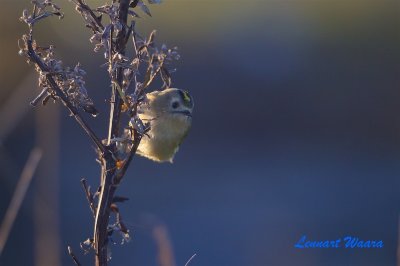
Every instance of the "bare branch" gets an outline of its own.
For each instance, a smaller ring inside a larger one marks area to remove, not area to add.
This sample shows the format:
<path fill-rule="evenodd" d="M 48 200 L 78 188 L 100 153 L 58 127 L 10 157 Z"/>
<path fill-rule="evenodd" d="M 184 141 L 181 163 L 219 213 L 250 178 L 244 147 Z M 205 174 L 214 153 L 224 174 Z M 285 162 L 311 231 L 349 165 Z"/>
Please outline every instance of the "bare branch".
<path fill-rule="evenodd" d="M 66 248 L 68 249 L 68 253 L 71 257 L 73 261 L 75 264 L 75 265 L 80 266 L 81 266 L 81 264 L 73 252 L 71 247 L 69 246 Z"/>
<path fill-rule="evenodd" d="M 96 210 L 96 208 L 94 202 L 92 193 L 90 191 L 90 187 L 88 187 L 86 180 L 87 179 L 83 179 L 85 178 L 81 179 L 82 186 L 83 186 L 88 203 L 94 218 L 95 218 Z"/>
<path fill-rule="evenodd" d="M 80 0 L 73 0 L 75 3 L 81 10 L 89 15 L 95 23 L 96 31 L 100 32 L 105 29 L 101 22 L 99 18 L 94 14 L 92 10 L 84 1 Z"/>
<path fill-rule="evenodd" d="M 115 76 L 111 78 L 115 80 L 112 87 L 111 107 L 110 116 L 110 127 L 108 139 L 109 144 L 111 139 L 119 136 L 120 124 L 120 119 L 122 103 L 122 100 L 117 87 L 121 88 L 122 83 L 123 79 L 123 71 L 122 67 L 118 67 L 115 72 Z M 120 4 L 119 8 L 118 17 L 119 22 L 122 26 L 122 30 L 118 31 L 117 34 L 115 44 L 115 53 L 123 55 L 125 54 L 127 29 L 126 29 L 128 13 L 130 1 L 128 0 L 120 0 Z"/>
<path fill-rule="evenodd" d="M 191 261 L 192 261 L 195 256 L 197 256 L 196 252 L 195 254 L 193 254 L 185 264 L 185 266 L 188 266 Z"/>
<path fill-rule="evenodd" d="M 52 74 L 46 74 L 46 78 L 48 82 L 51 86 L 57 97 L 59 97 L 62 103 L 66 106 L 80 126 L 81 126 L 102 153 L 106 153 L 107 151 L 104 146 L 99 139 L 92 130 L 83 119 L 80 115 L 77 109 L 72 104 L 63 92 L 59 87 L 51 75 Z M 41 71 L 49 73 L 49 69 L 42 61 L 38 56 L 33 48 L 31 36 L 27 41 L 27 46 L 28 50 L 27 54 L 32 61 L 39 67 Z"/>
<path fill-rule="evenodd" d="M 110 212 L 110 207 L 112 203 L 116 189 L 117 188 L 114 182 L 114 178 L 116 170 L 116 162 L 109 156 L 104 156 L 102 167 L 102 179 L 101 190 L 99 198 L 95 221 L 94 234 L 94 245 L 96 253 L 95 260 L 97 266 L 102 266 L 107 265 L 107 259 L 108 227 Z M 110 120 L 109 129 L 108 144 L 114 152 L 116 148 L 116 144 L 111 144 L 111 139 L 119 136 L 122 100 L 116 86 L 121 86 L 123 79 L 123 71 L 122 67 L 118 67 L 112 75 L 112 80 L 117 82 L 117 84 L 113 83 L 110 112 Z M 110 49 L 110 55 L 114 52 L 123 55 L 125 54 L 127 27 L 127 20 L 130 0 L 119 0 L 118 21 L 121 26 L 122 24 L 122 29 L 117 32 L 115 43 L 115 51 Z"/>
<path fill-rule="evenodd" d="M 29 27 L 29 35 L 22 36 L 26 47 L 20 48 L 19 54 L 28 57 L 28 62 L 34 62 L 39 75 L 39 84 L 42 88 L 41 92 L 30 104 L 37 105 L 42 98 L 45 103 L 49 98 L 58 99 L 64 104 L 100 151 L 98 160 L 101 166 L 101 176 L 99 190 L 94 196 L 84 178 L 81 182 L 90 208 L 95 220 L 93 236 L 87 244 L 89 249 L 95 249 L 95 262 L 97 266 L 106 266 L 108 262 L 108 257 L 107 253 L 109 238 L 114 230 L 118 230 L 128 235 L 128 230 L 122 221 L 116 202 L 122 202 L 128 198 L 114 196 L 116 190 L 127 170 L 137 150 L 143 135 L 150 129 L 148 123 L 143 123 L 137 112 L 139 104 L 145 99 L 144 92 L 153 82 L 159 74 L 164 83 L 163 88 L 171 86 L 170 72 L 165 67 L 176 55 L 176 48 L 167 50 L 165 44 L 159 49 L 154 46 L 155 30 L 151 33 L 147 41 L 139 36 L 135 31 L 135 22 L 127 23 L 128 15 L 139 17 L 132 9 L 136 7 L 151 16 L 148 7 L 140 0 L 114 0 L 109 4 L 92 9 L 86 4 L 85 0 L 71 0 L 76 6 L 76 10 L 83 18 L 87 26 L 94 31 L 89 41 L 95 44 L 94 51 L 104 50 L 112 87 L 110 101 L 109 129 L 107 139 L 107 144 L 103 144 L 79 114 L 78 107 L 95 116 L 97 111 L 87 93 L 83 77 L 85 73 L 78 64 L 72 72 L 70 68 L 62 68 L 62 61 L 56 60 L 53 56 L 53 46 L 47 47 L 38 47 L 32 37 L 33 27 L 36 22 L 52 15 L 63 16 L 58 7 L 50 0 L 42 1 L 33 1 L 34 9 L 31 15 L 25 9 L 21 18 Z M 126 46 L 131 35 L 135 54 L 133 59 L 125 55 Z M 142 82 L 138 82 L 137 75 L 143 63 L 147 69 Z M 109 224 L 110 212 L 114 212 L 119 228 Z M 129 125 L 121 125 L 122 112 L 129 118 Z M 76 265 L 80 265 L 70 247 L 67 248 Z M 108 15 L 109 24 L 102 25 L 102 15 Z M 161 2 L 158 0 L 147 0 L 150 4 Z M 123 136 L 129 127 L 129 137 Z"/>
<path fill-rule="evenodd" d="M 124 176 L 126 172 L 129 167 L 132 160 L 134 156 L 135 155 L 141 140 L 142 136 L 142 135 L 137 132 L 137 130 L 133 130 L 134 134 L 134 142 L 132 147 L 124 164 L 115 177 L 114 183 L 119 184 Z"/>
<path fill-rule="evenodd" d="M 48 89 L 49 88 L 43 88 L 42 90 L 37 97 L 34 97 L 36 98 L 29 103 L 34 107 L 36 107 L 39 102 L 40 101 L 47 95 Z"/>

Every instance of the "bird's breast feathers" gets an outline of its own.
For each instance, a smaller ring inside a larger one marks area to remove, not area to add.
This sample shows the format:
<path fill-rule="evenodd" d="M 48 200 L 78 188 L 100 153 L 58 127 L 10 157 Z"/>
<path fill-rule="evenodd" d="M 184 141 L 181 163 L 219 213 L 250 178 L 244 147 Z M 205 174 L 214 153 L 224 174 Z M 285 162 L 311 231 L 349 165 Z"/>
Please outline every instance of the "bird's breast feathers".
<path fill-rule="evenodd" d="M 138 154 L 153 160 L 161 162 L 168 161 L 172 163 L 173 158 L 179 147 L 179 146 L 189 131 L 191 124 L 191 119 L 188 117 L 180 115 L 164 115 L 166 116 L 158 117 L 151 121 L 150 130 L 148 136 L 144 136 L 138 148 Z"/>

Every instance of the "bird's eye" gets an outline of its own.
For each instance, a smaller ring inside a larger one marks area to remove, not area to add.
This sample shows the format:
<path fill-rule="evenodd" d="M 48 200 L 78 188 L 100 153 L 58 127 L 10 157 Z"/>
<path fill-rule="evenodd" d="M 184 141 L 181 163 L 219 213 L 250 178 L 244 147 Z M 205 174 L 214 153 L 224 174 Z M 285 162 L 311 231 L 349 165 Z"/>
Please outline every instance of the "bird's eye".
<path fill-rule="evenodd" d="M 172 108 L 175 109 L 179 107 L 179 103 L 175 101 L 175 102 L 172 103 Z"/>

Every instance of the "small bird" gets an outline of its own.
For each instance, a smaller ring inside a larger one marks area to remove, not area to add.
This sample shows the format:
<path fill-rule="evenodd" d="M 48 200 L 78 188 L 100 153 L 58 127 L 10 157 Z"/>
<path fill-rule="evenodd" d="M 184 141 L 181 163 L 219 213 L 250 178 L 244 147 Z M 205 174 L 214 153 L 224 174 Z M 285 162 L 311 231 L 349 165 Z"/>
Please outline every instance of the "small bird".
<path fill-rule="evenodd" d="M 191 126 L 192 118 L 192 113 L 194 105 L 193 99 L 187 91 L 174 88 L 169 88 L 161 91 L 156 91 L 146 94 L 145 100 L 138 106 L 138 117 L 144 122 L 150 122 L 150 129 L 148 133 L 144 135 L 137 150 L 137 154 L 158 162 L 168 162 L 172 163 L 174 156 L 178 150 L 180 145 L 188 133 Z"/>

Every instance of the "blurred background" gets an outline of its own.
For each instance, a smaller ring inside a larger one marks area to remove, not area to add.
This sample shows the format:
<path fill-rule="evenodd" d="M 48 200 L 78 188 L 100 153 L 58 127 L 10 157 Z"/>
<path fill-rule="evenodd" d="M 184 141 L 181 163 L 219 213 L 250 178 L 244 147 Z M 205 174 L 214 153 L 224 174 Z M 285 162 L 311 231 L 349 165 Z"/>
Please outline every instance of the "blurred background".
<path fill-rule="evenodd" d="M 123 246 L 117 236 L 111 248 L 111 265 L 183 265 L 196 253 L 190 265 L 230 266 L 249 265 L 396 265 L 400 199 L 400 4 L 398 0 L 320 0 L 217 0 L 165 0 L 163 4 L 150 6 L 153 17 L 142 16 L 137 22 L 139 30 L 145 37 L 153 29 L 157 29 L 157 42 L 179 47 L 182 57 L 173 76 L 173 86 L 189 90 L 196 102 L 192 129 L 172 164 L 159 164 L 136 157 L 118 193 L 131 199 L 120 206 L 124 220 L 131 230 L 131 241 Z M 0 259 L 0 265 L 73 265 L 65 247 L 70 244 L 83 265 L 92 265 L 93 254 L 84 255 L 78 244 L 92 235 L 92 218 L 79 180 L 84 176 L 95 189 L 100 171 L 92 144 L 62 106 L 51 103 L 44 107 L 30 108 L 29 103 L 38 93 L 36 75 L 18 54 L 17 39 L 28 30 L 18 19 L 30 1 L 1 0 L 0 33 L 0 221 L 2 220 L 26 161 L 33 147 L 40 146 L 44 153 Z M 102 139 L 107 134 L 109 82 L 101 53 L 95 54 L 88 40 L 90 34 L 70 2 L 58 0 L 66 16 L 63 20 L 49 18 L 36 27 L 36 38 L 40 44 L 55 44 L 57 56 L 67 65 L 81 64 L 87 72 L 86 81 L 89 93 L 102 113 L 96 118 L 85 117 Z M 303 234 L 314 240 L 334 240 L 350 235 L 366 240 L 384 240 L 384 249 L 295 249 L 294 245 Z M 93 7 L 103 1 L 86 1 Z M 167 256 L 163 264 L 158 259 Z"/>

